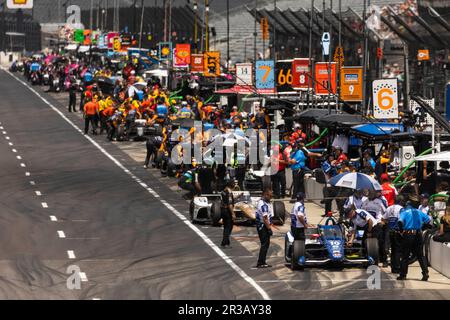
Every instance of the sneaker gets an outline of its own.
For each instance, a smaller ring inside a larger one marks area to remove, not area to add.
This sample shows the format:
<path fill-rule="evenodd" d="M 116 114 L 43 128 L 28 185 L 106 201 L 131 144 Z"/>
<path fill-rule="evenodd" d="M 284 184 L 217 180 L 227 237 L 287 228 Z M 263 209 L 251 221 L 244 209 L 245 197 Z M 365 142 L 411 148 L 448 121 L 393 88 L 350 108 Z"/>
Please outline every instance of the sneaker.
<path fill-rule="evenodd" d="M 429 275 L 428 274 L 424 274 L 421 280 L 422 281 L 428 281 L 429 277 Z"/>
<path fill-rule="evenodd" d="M 260 264 L 262 265 L 257 265 L 256 268 L 260 269 L 265 268 L 269 268 L 273 266 L 266 264 Z"/>
<path fill-rule="evenodd" d="M 148 169 L 148 166 L 146 165 L 144 165 L 144 169 Z"/>

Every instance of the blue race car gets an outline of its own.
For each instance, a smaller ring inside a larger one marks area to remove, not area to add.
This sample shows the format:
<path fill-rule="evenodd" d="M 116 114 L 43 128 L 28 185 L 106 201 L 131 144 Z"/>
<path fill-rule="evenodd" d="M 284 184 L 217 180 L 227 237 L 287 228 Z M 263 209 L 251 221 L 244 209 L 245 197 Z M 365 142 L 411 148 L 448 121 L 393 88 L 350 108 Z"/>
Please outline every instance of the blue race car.
<path fill-rule="evenodd" d="M 319 223 L 317 227 L 307 229 L 305 235 L 305 240 L 295 240 L 290 231 L 285 235 L 285 261 L 291 265 L 291 269 L 296 270 L 301 270 L 306 266 L 329 266 L 342 267 L 348 265 L 361 265 L 366 267 L 377 263 L 378 259 L 378 244 L 377 239 L 373 238 L 364 239 L 364 231 L 358 232 L 351 246 L 347 245 L 346 236 L 346 232 L 343 224 L 337 223 L 333 217 L 329 217 L 323 226 Z"/>

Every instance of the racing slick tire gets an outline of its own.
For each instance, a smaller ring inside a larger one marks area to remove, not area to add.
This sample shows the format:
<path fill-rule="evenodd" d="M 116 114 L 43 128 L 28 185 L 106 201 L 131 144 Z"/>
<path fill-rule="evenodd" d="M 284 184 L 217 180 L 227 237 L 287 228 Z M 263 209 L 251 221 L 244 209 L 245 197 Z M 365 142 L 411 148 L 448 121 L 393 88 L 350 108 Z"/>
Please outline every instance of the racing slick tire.
<path fill-rule="evenodd" d="M 379 261 L 379 254 L 378 239 L 374 238 L 367 238 L 366 241 L 366 247 L 368 258 L 369 256 L 374 260 L 374 264 L 377 265 L 378 265 Z"/>
<path fill-rule="evenodd" d="M 214 201 L 211 207 L 211 221 L 213 226 L 220 226 L 221 214 L 221 205 L 220 201 Z"/>
<path fill-rule="evenodd" d="M 291 250 L 292 252 L 292 246 L 290 246 L 289 240 L 287 236 L 285 238 L 285 259 L 286 263 L 291 263 L 292 259 Z"/>
<path fill-rule="evenodd" d="M 167 176 L 170 177 L 175 177 L 177 172 L 177 169 L 175 164 L 170 160 L 169 161 L 167 164 Z"/>
<path fill-rule="evenodd" d="M 193 199 L 190 203 L 189 209 L 189 213 L 190 219 L 192 223 L 195 223 L 194 216 L 194 208 L 195 206 L 194 201 Z"/>
<path fill-rule="evenodd" d="M 292 247 L 291 268 L 293 270 L 303 270 L 304 266 L 298 264 L 298 261 L 301 256 L 305 257 L 306 250 L 305 247 L 305 241 L 303 240 L 295 240 L 293 243 Z"/>
<path fill-rule="evenodd" d="M 283 225 L 285 224 L 286 216 L 286 212 L 284 203 L 280 201 L 276 201 L 273 203 L 274 223 L 277 225 Z"/>

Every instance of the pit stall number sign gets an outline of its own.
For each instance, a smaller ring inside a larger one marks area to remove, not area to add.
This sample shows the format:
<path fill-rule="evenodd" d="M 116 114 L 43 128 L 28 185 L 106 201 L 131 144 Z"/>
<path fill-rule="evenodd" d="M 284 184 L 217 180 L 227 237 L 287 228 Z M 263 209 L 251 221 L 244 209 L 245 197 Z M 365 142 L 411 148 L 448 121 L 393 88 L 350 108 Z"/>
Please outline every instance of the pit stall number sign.
<path fill-rule="evenodd" d="M 315 86 L 315 90 L 317 95 L 329 95 L 328 87 L 328 83 L 331 79 L 331 84 L 330 88 L 332 94 L 336 94 L 336 63 L 332 62 L 330 66 L 328 62 L 317 62 L 315 65 L 315 79 L 316 81 Z M 328 75 L 329 67 L 331 70 L 330 76 Z"/>
<path fill-rule="evenodd" d="M 273 93 L 275 89 L 275 65 L 274 61 L 270 60 L 265 60 L 263 61 L 256 61 L 255 70 L 255 77 L 256 87 L 259 92 Z"/>
<path fill-rule="evenodd" d="M 377 119 L 398 119 L 398 92 L 397 79 L 383 79 L 379 80 L 373 80 L 373 99 L 374 117 Z"/>
<path fill-rule="evenodd" d="M 204 74 L 207 78 L 208 77 L 220 76 L 221 72 L 220 63 L 220 52 L 218 51 L 212 51 L 210 52 L 206 52 L 204 58 Z"/>
<path fill-rule="evenodd" d="M 249 86 L 253 85 L 253 65 L 250 63 L 242 63 L 240 64 L 236 64 L 236 84 L 239 85 L 245 86 Z"/>
<path fill-rule="evenodd" d="M 297 90 L 307 90 L 310 84 L 309 83 L 309 79 L 310 67 L 309 69 L 310 60 L 307 58 L 297 58 L 293 60 L 292 67 L 292 72 L 293 78 L 292 87 Z"/>
<path fill-rule="evenodd" d="M 362 79 L 363 67 L 348 67 L 344 66 L 341 70 L 340 78 L 341 88 L 341 100 L 348 102 L 362 102 Z"/>
<path fill-rule="evenodd" d="M 280 93 L 285 93 L 294 92 L 293 86 L 292 85 L 294 80 L 293 79 L 292 68 L 293 60 L 281 60 L 276 62 L 275 74 L 276 76 L 276 84 L 277 92 Z"/>

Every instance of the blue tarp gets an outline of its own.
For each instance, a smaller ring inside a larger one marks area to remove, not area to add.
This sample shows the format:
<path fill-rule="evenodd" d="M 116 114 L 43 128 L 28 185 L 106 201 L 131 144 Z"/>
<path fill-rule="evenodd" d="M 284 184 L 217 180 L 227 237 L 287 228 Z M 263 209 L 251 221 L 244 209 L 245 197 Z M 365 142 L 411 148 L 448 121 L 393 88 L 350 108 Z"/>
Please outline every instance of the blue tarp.
<path fill-rule="evenodd" d="M 404 127 L 402 124 L 388 123 L 380 122 L 382 123 L 374 123 L 357 125 L 350 128 L 358 133 L 374 136 L 378 136 L 391 134 L 394 131 L 404 132 Z"/>

